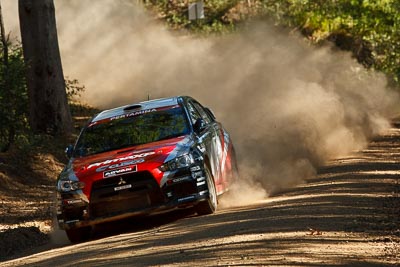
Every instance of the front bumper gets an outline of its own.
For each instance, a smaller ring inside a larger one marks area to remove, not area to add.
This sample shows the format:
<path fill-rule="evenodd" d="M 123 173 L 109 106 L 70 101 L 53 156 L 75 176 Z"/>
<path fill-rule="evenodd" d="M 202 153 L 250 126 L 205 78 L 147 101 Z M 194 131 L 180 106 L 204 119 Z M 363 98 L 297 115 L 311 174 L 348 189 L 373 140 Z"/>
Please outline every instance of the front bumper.
<path fill-rule="evenodd" d="M 58 194 L 57 216 L 59 227 L 66 230 L 80 227 L 91 226 L 96 224 L 118 220 L 130 217 L 163 213 L 178 209 L 191 207 L 202 201 L 207 200 L 209 196 L 203 169 L 198 166 L 171 173 L 161 188 L 149 172 L 144 172 L 127 175 L 119 177 L 104 179 L 93 184 L 90 198 L 90 202 L 85 196 L 82 191 L 77 191 Z"/>

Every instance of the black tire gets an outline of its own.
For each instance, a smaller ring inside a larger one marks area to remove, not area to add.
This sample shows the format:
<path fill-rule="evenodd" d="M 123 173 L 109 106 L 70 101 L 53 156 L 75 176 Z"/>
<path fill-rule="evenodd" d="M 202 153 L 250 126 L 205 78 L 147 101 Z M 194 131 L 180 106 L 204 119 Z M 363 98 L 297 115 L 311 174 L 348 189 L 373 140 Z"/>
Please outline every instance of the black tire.
<path fill-rule="evenodd" d="M 86 241 L 90 239 L 92 230 L 91 227 L 82 227 L 80 228 L 74 228 L 66 230 L 66 232 L 67 236 L 71 243 L 78 243 Z"/>
<path fill-rule="evenodd" d="M 209 167 L 205 167 L 205 171 L 204 169 L 209 195 L 208 199 L 203 201 L 196 205 L 196 211 L 198 215 L 206 215 L 215 213 L 217 209 L 217 194 L 215 186 L 212 175 L 208 168 Z"/>

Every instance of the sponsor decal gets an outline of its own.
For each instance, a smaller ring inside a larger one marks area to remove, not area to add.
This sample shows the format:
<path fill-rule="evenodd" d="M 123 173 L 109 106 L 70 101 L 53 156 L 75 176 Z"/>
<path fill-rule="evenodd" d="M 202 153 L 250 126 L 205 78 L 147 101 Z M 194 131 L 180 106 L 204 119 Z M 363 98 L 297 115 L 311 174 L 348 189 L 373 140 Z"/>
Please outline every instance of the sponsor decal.
<path fill-rule="evenodd" d="M 108 170 L 110 170 L 118 168 L 132 165 L 142 163 L 144 162 L 144 159 L 138 159 L 140 160 L 135 160 L 123 162 L 116 164 L 103 166 L 96 169 L 96 172 L 102 172 Z"/>
<path fill-rule="evenodd" d="M 157 111 L 157 109 L 153 109 L 155 108 L 151 109 L 143 110 L 132 112 L 133 113 L 124 114 L 116 116 L 110 118 L 110 121 L 118 119 L 127 118 L 140 115 Z"/>
<path fill-rule="evenodd" d="M 167 110 L 171 109 L 178 108 L 180 107 L 178 103 L 177 105 L 168 106 L 156 108 L 154 108 L 142 110 L 133 111 L 129 113 L 126 113 L 107 118 L 99 120 L 92 122 L 88 125 L 88 129 L 89 128 L 98 124 L 100 124 L 115 120 L 121 119 L 128 118 L 154 112 L 159 111 Z"/>
<path fill-rule="evenodd" d="M 207 191 L 209 190 L 205 190 L 200 192 L 199 193 L 200 197 L 201 196 L 209 192 Z"/>
<path fill-rule="evenodd" d="M 82 200 L 80 199 L 74 199 L 72 200 L 64 200 L 68 205 L 80 203 L 82 203 Z"/>
<path fill-rule="evenodd" d="M 203 176 L 203 172 L 201 171 L 195 171 L 197 172 L 192 172 L 192 177 L 195 179 L 199 177 L 202 177 Z"/>
<path fill-rule="evenodd" d="M 130 166 L 123 168 L 107 171 L 103 172 L 103 178 L 113 177 L 121 174 L 125 174 L 135 172 L 137 171 L 137 165 L 133 165 L 135 166 Z"/>
<path fill-rule="evenodd" d="M 187 177 L 183 177 L 181 178 L 177 178 L 172 180 L 173 183 L 181 182 L 182 181 L 188 180 L 191 178 Z"/>
<path fill-rule="evenodd" d="M 193 166 L 195 167 L 191 167 L 190 170 L 190 171 L 194 172 L 192 171 L 197 171 L 201 169 L 200 166 Z"/>
<path fill-rule="evenodd" d="M 115 166 L 114 168 L 122 167 L 120 166 L 116 166 L 118 164 L 111 165 L 109 164 L 115 163 L 119 163 L 125 161 L 138 159 L 143 158 L 156 153 L 153 151 L 149 152 L 131 155 L 126 157 L 116 158 L 117 159 L 108 160 L 91 164 L 86 168 L 89 169 L 93 167 L 99 167 L 104 165 L 111 166 Z M 132 162 L 131 164 L 127 164 L 123 165 L 124 166 L 128 165 L 132 165 Z M 97 169 L 98 170 L 101 168 Z"/>
<path fill-rule="evenodd" d="M 119 186 L 114 188 L 114 191 L 118 191 L 131 188 L 133 186 L 130 184 L 125 185 Z"/>
<path fill-rule="evenodd" d="M 201 181 L 203 182 L 199 182 L 198 181 L 197 186 L 201 186 L 206 184 L 206 181 Z"/>

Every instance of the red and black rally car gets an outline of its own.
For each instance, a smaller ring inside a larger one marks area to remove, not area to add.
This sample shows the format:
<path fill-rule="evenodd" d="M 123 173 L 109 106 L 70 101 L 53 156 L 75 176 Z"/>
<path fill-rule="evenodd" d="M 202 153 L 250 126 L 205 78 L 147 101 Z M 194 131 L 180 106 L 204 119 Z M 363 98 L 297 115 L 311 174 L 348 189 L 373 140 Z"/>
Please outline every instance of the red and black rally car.
<path fill-rule="evenodd" d="M 194 207 L 199 215 L 215 213 L 218 196 L 227 191 L 230 183 L 237 175 L 237 169 L 234 149 L 229 134 L 215 118 L 212 112 L 191 97 L 181 96 L 170 98 L 153 100 L 106 110 L 93 117 L 83 129 L 75 145 L 67 148 L 66 153 L 70 159 L 68 164 L 59 176 L 57 183 L 57 217 L 60 228 L 65 229 L 70 241 L 77 242 L 89 238 L 92 226 L 99 223 L 111 221 L 133 216 L 155 214 L 173 210 L 173 209 Z"/>

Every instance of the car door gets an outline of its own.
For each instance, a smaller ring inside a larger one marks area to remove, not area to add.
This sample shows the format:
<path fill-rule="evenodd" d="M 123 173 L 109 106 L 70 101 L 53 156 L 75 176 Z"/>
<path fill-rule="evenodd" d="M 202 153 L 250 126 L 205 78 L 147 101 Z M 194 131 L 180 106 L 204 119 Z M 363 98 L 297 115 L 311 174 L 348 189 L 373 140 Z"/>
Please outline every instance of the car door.
<path fill-rule="evenodd" d="M 223 153 L 224 153 L 223 146 L 223 140 L 224 140 L 221 130 L 221 126 L 204 108 L 201 104 L 196 101 L 192 101 L 192 104 L 197 111 L 208 126 L 208 131 L 211 137 L 207 139 L 208 154 L 217 190 L 218 193 L 222 193 L 225 188 L 225 183 L 223 173 L 224 160 Z"/>

